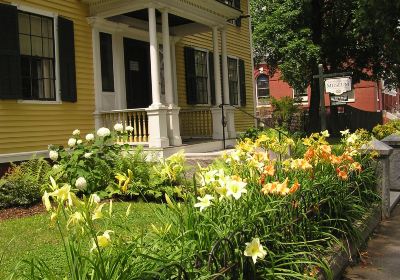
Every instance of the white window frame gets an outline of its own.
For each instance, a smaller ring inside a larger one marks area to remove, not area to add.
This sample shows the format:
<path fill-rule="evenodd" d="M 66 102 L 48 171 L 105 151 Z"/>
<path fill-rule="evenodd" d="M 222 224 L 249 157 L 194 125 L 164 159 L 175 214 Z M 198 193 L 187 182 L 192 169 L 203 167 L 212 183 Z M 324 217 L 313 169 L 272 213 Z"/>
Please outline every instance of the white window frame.
<path fill-rule="evenodd" d="M 268 80 L 268 85 L 269 85 L 269 75 L 265 74 L 264 72 L 260 72 L 260 74 L 256 77 L 255 84 L 256 92 L 257 102 L 257 106 L 265 106 L 269 107 L 272 105 L 270 104 L 259 104 L 258 86 L 258 78 L 261 76 L 266 76 Z M 271 92 L 269 91 L 269 99 L 271 96 Z M 270 87 L 268 86 L 268 88 L 270 91 Z M 265 97 L 260 97 L 263 98 Z"/>
<path fill-rule="evenodd" d="M 304 104 L 308 104 L 308 93 L 306 88 L 304 92 L 306 94 L 301 96 L 301 102 L 299 103 Z M 296 97 L 295 92 L 296 94 L 296 90 L 294 89 L 292 89 L 292 96 L 294 100 Z"/>
<path fill-rule="evenodd" d="M 18 11 L 26 12 L 39 15 L 48 17 L 53 18 L 53 27 L 54 49 L 55 73 L 55 94 L 56 100 L 49 101 L 47 100 L 32 100 L 18 99 L 16 103 L 37 104 L 62 104 L 61 98 L 60 83 L 60 74 L 59 55 L 59 51 L 58 28 L 58 13 L 48 11 L 28 6 L 24 5 L 16 4 L 12 4 L 17 7 Z"/>

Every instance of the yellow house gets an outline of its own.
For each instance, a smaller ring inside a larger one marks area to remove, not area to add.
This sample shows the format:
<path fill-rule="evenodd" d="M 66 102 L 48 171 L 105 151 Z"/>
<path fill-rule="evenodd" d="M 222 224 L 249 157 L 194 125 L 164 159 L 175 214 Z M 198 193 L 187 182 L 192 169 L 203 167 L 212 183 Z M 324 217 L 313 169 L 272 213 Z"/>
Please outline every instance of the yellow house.
<path fill-rule="evenodd" d="M 252 75 L 251 34 L 248 0 L 24 0 L 0 0 L 0 139 L 0 163 L 26 159 L 35 154 L 45 154 L 48 144 L 65 144 L 72 131 L 79 128 L 84 134 L 106 125 L 111 129 L 116 122 L 133 128 L 128 142 L 142 144 L 150 148 L 163 149 L 182 146 L 186 139 L 214 139 L 204 149 L 214 149 L 222 144 L 221 139 L 234 139 L 238 133 L 253 125 L 254 101 Z"/>

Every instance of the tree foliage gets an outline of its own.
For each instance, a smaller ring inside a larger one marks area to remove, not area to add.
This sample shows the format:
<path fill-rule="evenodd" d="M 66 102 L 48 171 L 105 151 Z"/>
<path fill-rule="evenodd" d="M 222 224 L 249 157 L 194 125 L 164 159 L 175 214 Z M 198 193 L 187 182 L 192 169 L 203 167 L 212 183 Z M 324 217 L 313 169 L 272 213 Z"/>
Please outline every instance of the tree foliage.
<path fill-rule="evenodd" d="M 297 90 L 304 90 L 307 86 L 311 86 L 312 93 L 310 110 L 311 120 L 318 121 L 319 90 L 317 81 L 312 78 L 318 71 L 317 65 L 322 62 L 325 72 L 336 72 L 349 71 L 353 72 L 353 81 L 383 79 L 393 87 L 399 87 L 400 83 L 400 1 L 386 0 L 254 0 L 250 1 L 254 30 L 253 35 L 255 58 L 267 62 L 271 76 L 279 69 L 284 80 Z"/>

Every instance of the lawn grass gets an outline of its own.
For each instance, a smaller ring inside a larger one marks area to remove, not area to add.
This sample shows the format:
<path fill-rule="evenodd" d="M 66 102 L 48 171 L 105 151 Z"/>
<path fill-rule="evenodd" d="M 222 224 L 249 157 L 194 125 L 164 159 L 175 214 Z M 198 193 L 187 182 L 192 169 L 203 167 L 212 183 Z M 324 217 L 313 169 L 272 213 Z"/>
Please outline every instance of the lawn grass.
<path fill-rule="evenodd" d="M 66 262 L 64 251 L 57 228 L 50 227 L 49 218 L 49 214 L 45 213 L 28 217 L 5 220 L 0 222 L 0 279 L 5 279 L 22 260 L 40 259 L 45 261 L 53 269 L 61 275 L 65 272 Z M 125 212 L 129 204 L 126 202 L 113 202 L 113 216 L 127 227 L 134 232 L 139 232 L 147 229 L 153 223 L 157 223 L 159 219 L 155 210 L 159 209 L 163 209 L 164 206 L 158 204 L 139 202 L 132 203 L 131 209 L 131 213 L 128 218 L 125 218 Z"/>

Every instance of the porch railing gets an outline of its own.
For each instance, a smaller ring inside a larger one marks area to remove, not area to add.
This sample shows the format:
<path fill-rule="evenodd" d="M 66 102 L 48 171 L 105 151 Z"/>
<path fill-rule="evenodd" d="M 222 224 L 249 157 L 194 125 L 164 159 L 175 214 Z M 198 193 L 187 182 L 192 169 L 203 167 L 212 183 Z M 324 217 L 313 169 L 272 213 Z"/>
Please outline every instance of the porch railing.
<path fill-rule="evenodd" d="M 149 135 L 148 126 L 148 120 L 147 113 L 143 107 L 138 109 L 133 109 L 117 110 L 102 112 L 102 117 L 103 125 L 108 128 L 112 130 L 115 124 L 120 123 L 124 125 L 124 129 L 127 133 L 127 136 L 119 137 L 119 142 L 123 142 L 140 143 L 148 142 Z M 126 131 L 126 127 L 131 126 L 133 131 Z"/>
<path fill-rule="evenodd" d="M 196 108 L 194 109 L 182 109 L 180 112 L 180 122 L 181 138 L 208 138 L 212 137 L 212 117 L 211 113 L 210 108 Z"/>

